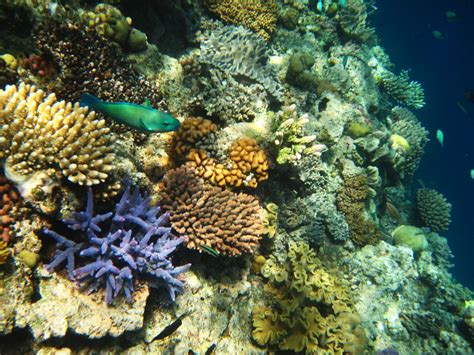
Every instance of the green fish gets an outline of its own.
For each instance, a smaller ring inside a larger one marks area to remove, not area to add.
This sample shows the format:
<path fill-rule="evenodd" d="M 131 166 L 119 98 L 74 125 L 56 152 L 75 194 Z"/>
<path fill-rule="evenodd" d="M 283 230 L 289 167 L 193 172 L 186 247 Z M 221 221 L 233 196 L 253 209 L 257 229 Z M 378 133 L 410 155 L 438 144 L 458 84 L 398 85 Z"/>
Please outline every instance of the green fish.
<path fill-rule="evenodd" d="M 220 255 L 220 253 L 212 248 L 206 245 L 200 245 L 201 250 L 202 250 L 208 254 L 212 256 L 216 257 Z"/>
<path fill-rule="evenodd" d="M 92 110 L 100 112 L 110 117 L 116 121 L 143 132 L 166 132 L 175 131 L 180 127 L 180 122 L 170 114 L 156 109 L 153 109 L 148 101 L 141 105 L 124 102 L 105 102 L 90 94 L 85 94 L 81 96 L 80 105 L 84 107 L 88 107 Z"/>
<path fill-rule="evenodd" d="M 443 147 L 444 139 L 444 135 L 442 131 L 438 129 L 436 133 L 436 138 L 440 144 L 441 146 L 442 147 Z"/>

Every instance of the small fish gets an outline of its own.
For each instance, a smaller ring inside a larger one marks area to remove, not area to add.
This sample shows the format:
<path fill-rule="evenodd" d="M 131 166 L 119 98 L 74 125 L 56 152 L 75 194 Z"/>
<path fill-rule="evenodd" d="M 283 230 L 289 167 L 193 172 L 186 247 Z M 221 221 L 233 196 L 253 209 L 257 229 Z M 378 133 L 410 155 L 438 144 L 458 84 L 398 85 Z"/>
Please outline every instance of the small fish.
<path fill-rule="evenodd" d="M 217 257 L 220 255 L 219 252 L 210 247 L 206 245 L 201 245 L 200 247 L 203 251 L 212 256 Z"/>
<path fill-rule="evenodd" d="M 163 339 L 172 334 L 182 325 L 182 319 L 190 313 L 189 311 L 184 313 L 175 319 L 172 323 L 167 326 L 157 335 L 151 340 L 153 341 Z"/>
<path fill-rule="evenodd" d="M 175 131 L 180 127 L 180 122 L 174 117 L 171 114 L 152 108 L 148 101 L 143 105 L 139 105 L 126 102 L 105 102 L 90 94 L 85 94 L 81 96 L 80 105 L 84 107 L 87 106 L 92 110 L 100 112 L 110 117 L 116 121 L 143 132 L 166 132 Z"/>
<path fill-rule="evenodd" d="M 321 12 L 323 11 L 323 4 L 322 0 L 318 0 L 317 5 L 317 7 L 316 5 L 318 11 Z"/>
<path fill-rule="evenodd" d="M 474 102 L 474 90 L 468 90 L 465 92 L 465 96 L 468 101 L 473 102 Z"/>
<path fill-rule="evenodd" d="M 446 11 L 445 14 L 446 18 L 448 22 L 456 22 L 462 20 L 462 16 L 460 16 L 453 11 Z"/>
<path fill-rule="evenodd" d="M 53 1 L 49 4 L 49 9 L 51 16 L 55 16 L 56 13 L 58 8 L 58 3 Z"/>
<path fill-rule="evenodd" d="M 398 223 L 401 223 L 402 219 L 402 218 L 398 210 L 391 202 L 387 201 L 386 204 L 386 210 L 390 217 Z"/>
<path fill-rule="evenodd" d="M 468 111 L 464 105 L 462 105 L 458 100 L 456 103 L 458 107 L 462 110 L 464 114 L 468 115 Z"/>
<path fill-rule="evenodd" d="M 341 7 L 345 7 L 346 5 L 346 0 L 339 0 L 339 3 Z"/>
<path fill-rule="evenodd" d="M 474 169 L 471 169 L 470 171 L 470 175 L 473 180 L 474 178 Z"/>
<path fill-rule="evenodd" d="M 439 31 L 435 30 L 433 31 L 432 32 L 432 33 L 434 37 L 435 38 L 439 40 L 444 40 L 448 37 L 446 36 Z"/>
<path fill-rule="evenodd" d="M 443 147 L 444 139 L 444 134 L 439 128 L 436 132 L 436 138 L 439 143 L 440 143 L 441 147 Z"/>

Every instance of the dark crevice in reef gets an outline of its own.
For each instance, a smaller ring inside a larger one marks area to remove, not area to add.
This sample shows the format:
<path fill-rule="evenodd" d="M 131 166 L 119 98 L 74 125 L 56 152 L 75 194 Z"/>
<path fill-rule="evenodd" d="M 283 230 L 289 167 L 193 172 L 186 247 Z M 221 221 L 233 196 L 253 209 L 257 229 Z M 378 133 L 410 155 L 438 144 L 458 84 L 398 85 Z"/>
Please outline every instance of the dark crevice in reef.
<path fill-rule="evenodd" d="M 157 46 L 161 53 L 176 57 L 186 52 L 193 41 L 194 33 L 198 30 L 200 18 L 194 11 L 192 6 L 189 6 L 184 0 L 169 0 L 152 2 L 141 0 L 125 0 L 122 5 L 123 15 L 133 18 L 133 26 L 146 34 L 148 38 L 148 42 Z"/>
<path fill-rule="evenodd" d="M 26 329 L 14 329 L 13 332 L 7 335 L 0 335 L 0 354 L 5 355 L 15 355 L 19 354 L 26 355 L 35 354 L 36 352 L 32 349 L 32 345 L 34 340 L 30 332 Z"/>

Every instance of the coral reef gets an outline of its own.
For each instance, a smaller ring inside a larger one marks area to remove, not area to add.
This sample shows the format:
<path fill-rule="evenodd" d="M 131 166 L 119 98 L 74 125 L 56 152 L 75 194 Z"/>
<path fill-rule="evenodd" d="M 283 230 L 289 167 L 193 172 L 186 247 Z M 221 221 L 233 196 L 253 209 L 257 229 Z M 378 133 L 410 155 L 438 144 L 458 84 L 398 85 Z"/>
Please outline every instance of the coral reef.
<path fill-rule="evenodd" d="M 88 186 L 104 182 L 113 168 L 111 164 L 114 159 L 111 146 L 113 140 L 103 119 L 98 119 L 94 112 L 90 112 L 76 104 L 67 103 L 63 101 L 58 102 L 54 94 L 46 95 L 42 90 L 38 90 L 35 86 L 22 84 L 18 87 L 9 85 L 5 90 L 0 90 L 0 122 L 2 126 L 0 144 L 1 149 L 0 158 L 5 161 L 5 175 L 15 183 L 24 197 L 30 195 L 40 180 L 45 180 L 45 175 L 50 179 L 55 175 L 63 175 L 71 182 Z"/>
<path fill-rule="evenodd" d="M 278 14 L 278 8 L 275 0 L 226 0 L 222 1 L 216 0 L 205 0 L 204 3 L 209 10 L 219 16 L 224 21 L 236 25 L 241 25 L 252 30 L 260 35 L 264 40 L 269 41 L 271 34 L 276 30 L 276 22 Z"/>
<path fill-rule="evenodd" d="M 421 124 L 416 117 L 407 109 L 400 107 L 394 107 L 389 116 L 392 121 L 391 128 L 392 132 L 405 138 L 409 146 L 408 151 L 403 154 L 403 159 L 398 161 L 395 167 L 400 173 L 402 178 L 411 178 L 417 169 L 424 153 L 424 149 L 428 141 L 428 132 Z"/>
<path fill-rule="evenodd" d="M 396 101 L 401 104 L 418 109 L 424 107 L 425 101 L 424 91 L 420 83 L 416 81 L 410 81 L 407 70 L 402 71 L 399 76 L 387 70 L 380 71 L 380 83 L 382 88 Z"/>
<path fill-rule="evenodd" d="M 161 192 L 162 206 L 170 215 L 170 221 L 173 227 L 179 234 L 188 236 L 185 243 L 188 248 L 200 250 L 208 247 L 223 255 L 233 256 L 253 252 L 259 244 L 260 237 L 263 233 L 262 214 L 258 201 L 255 197 L 242 193 L 237 194 L 211 185 L 197 175 L 195 169 L 185 166 L 167 172 L 164 178 L 164 187 Z"/>
<path fill-rule="evenodd" d="M 57 24 L 53 23 L 39 28 L 34 35 L 37 48 L 51 57 L 58 68 L 60 73 L 54 84 L 54 90 L 59 98 L 71 101 L 78 101 L 82 94 L 87 93 L 92 94 L 103 100 L 116 101 L 130 101 L 141 105 L 146 98 L 155 106 L 159 100 L 159 95 L 156 87 L 138 74 L 130 62 L 116 45 L 92 31 L 87 32 L 81 29 L 79 25 L 71 24 Z"/>
<path fill-rule="evenodd" d="M 350 297 L 344 286 L 333 276 L 328 273 L 321 267 L 312 250 L 305 244 L 297 245 L 293 242 L 289 247 L 287 265 L 280 265 L 273 259 L 268 259 L 263 266 L 261 272 L 264 277 L 271 281 L 265 288 L 270 297 L 271 303 L 267 306 L 256 306 L 253 313 L 253 338 L 261 345 L 275 345 L 281 350 L 299 352 L 303 351 L 308 354 L 329 353 L 341 353 L 346 351 L 359 353 L 364 350 L 366 343 L 365 335 L 360 325 L 360 319 L 355 311 Z"/>
<path fill-rule="evenodd" d="M 5 264 L 8 259 L 11 253 L 9 249 L 8 248 L 7 242 L 4 240 L 0 240 L 0 265 Z"/>
<path fill-rule="evenodd" d="M 349 37 L 353 38 L 365 43 L 368 42 L 374 42 L 376 41 L 374 28 L 368 27 L 367 23 L 368 11 L 365 1 L 361 0 L 355 0 L 351 1 L 348 1 L 346 6 L 343 7 L 338 11 L 337 16 L 338 22 L 344 34 Z"/>
<path fill-rule="evenodd" d="M 240 26 L 230 26 L 214 29 L 201 43 L 201 47 L 200 62 L 216 67 L 233 75 L 241 75 L 258 82 L 272 95 L 277 99 L 282 97 L 283 93 L 283 89 L 279 81 L 275 71 L 268 63 L 268 50 L 265 43 L 259 36 Z"/>
<path fill-rule="evenodd" d="M 92 292 L 101 287 L 106 287 L 106 302 L 111 303 L 122 291 L 130 302 L 135 285 L 134 277 L 139 276 L 148 280 L 151 287 L 165 290 L 168 294 L 164 298 L 174 303 L 177 292 L 182 292 L 184 287 L 183 282 L 178 279 L 179 275 L 189 269 L 190 264 L 174 267 L 168 258 L 183 241 L 185 237 L 175 237 L 168 226 L 168 214 L 161 213 L 160 207 L 150 205 L 150 198 L 141 196 L 137 188 L 131 194 L 130 187 L 127 187 L 114 211 L 99 215 L 94 215 L 93 209 L 92 190 L 88 189 L 87 206 L 85 212 L 74 212 L 72 217 L 64 221 L 68 228 L 72 230 L 81 231 L 85 236 L 81 242 L 76 242 L 48 229 L 42 232 L 55 240 L 57 244 L 57 250 L 52 262 L 45 266 L 50 273 L 66 261 L 70 278 L 80 283 L 88 284 Z M 110 220 L 109 232 L 102 232 L 101 224 Z M 76 262 L 76 256 L 80 257 L 83 266 L 77 267 Z"/>
<path fill-rule="evenodd" d="M 424 226 L 428 227 L 436 232 L 447 230 L 451 221 L 451 205 L 442 194 L 432 189 L 422 188 L 417 191 L 416 198 L 416 207 L 419 215 Z"/>

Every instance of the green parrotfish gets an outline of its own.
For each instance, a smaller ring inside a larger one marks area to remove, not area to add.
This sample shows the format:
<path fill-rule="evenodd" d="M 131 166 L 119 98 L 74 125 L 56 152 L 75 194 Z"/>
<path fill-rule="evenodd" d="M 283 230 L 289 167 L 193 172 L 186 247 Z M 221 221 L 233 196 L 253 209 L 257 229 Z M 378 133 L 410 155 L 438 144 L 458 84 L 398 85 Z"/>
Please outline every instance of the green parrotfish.
<path fill-rule="evenodd" d="M 180 122 L 169 113 L 152 108 L 148 101 L 143 105 L 139 105 L 126 102 L 105 102 L 90 94 L 85 94 L 81 96 L 80 105 L 84 107 L 88 107 L 92 110 L 102 113 L 118 122 L 140 131 L 145 132 L 166 132 L 175 131 L 180 127 Z"/>

